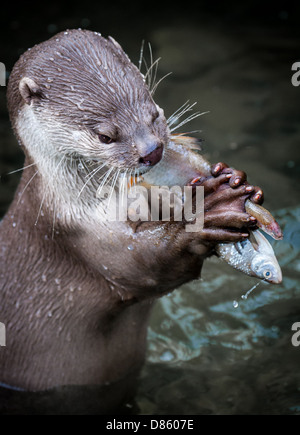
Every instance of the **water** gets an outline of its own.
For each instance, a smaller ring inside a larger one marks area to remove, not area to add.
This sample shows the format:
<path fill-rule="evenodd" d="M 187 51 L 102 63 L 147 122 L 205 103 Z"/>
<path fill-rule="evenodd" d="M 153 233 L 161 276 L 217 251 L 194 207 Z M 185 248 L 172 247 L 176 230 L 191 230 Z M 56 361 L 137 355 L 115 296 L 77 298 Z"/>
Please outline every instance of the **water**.
<path fill-rule="evenodd" d="M 294 40 L 283 39 L 272 29 L 259 27 L 254 29 L 249 26 L 237 37 L 224 27 L 218 32 L 210 23 L 196 27 L 160 29 L 154 36 L 161 62 L 162 75 L 172 69 L 173 75 L 162 86 L 160 98 L 169 100 L 167 107 L 179 108 L 178 99 L 198 101 L 197 110 L 211 112 L 188 126 L 189 130 L 202 129 L 201 137 L 205 139 L 203 146 L 211 162 L 224 161 L 235 167 L 244 169 L 252 182 L 263 187 L 266 199 L 266 207 L 277 214 L 285 232 L 285 241 L 272 243 L 283 270 L 283 283 L 278 286 L 263 283 L 248 293 L 259 282 L 236 271 L 216 259 L 208 260 L 204 266 L 202 280 L 187 284 L 158 302 L 152 317 L 149 332 L 149 347 L 147 363 L 143 371 L 138 401 L 142 413 L 153 414 L 300 414 L 300 348 L 292 345 L 292 325 L 300 319 L 300 260 L 299 151 L 300 127 L 298 105 L 299 92 L 291 84 L 289 74 L 291 61 L 296 55 L 293 50 Z M 170 353 L 174 358 L 164 361 L 164 356 Z"/>
<path fill-rule="evenodd" d="M 203 273 L 203 281 L 186 284 L 167 298 L 160 300 L 153 315 L 149 335 L 149 346 L 148 361 L 143 373 L 143 379 L 139 399 L 144 413 L 165 414 L 169 413 L 206 414 L 236 414 L 241 413 L 276 414 L 297 413 L 300 401 L 300 382 L 298 369 L 300 360 L 300 349 L 292 345 L 291 339 L 293 335 L 292 326 L 299 318 L 300 289 L 299 282 L 299 270 L 295 272 L 299 265 L 300 208 L 289 210 L 281 210 L 279 214 L 284 215 L 288 222 L 285 228 L 286 242 L 274 242 L 274 249 L 278 254 L 283 270 L 284 279 L 282 284 L 278 286 L 262 283 L 249 294 L 245 289 L 257 284 L 257 280 L 243 275 L 215 258 L 206 263 Z M 175 355 L 172 361 L 163 362 L 161 356 L 171 351 Z M 239 300 L 238 307 L 234 308 L 233 299 Z M 241 299 L 241 294 L 247 294 L 247 299 Z"/>
<path fill-rule="evenodd" d="M 210 112 L 186 126 L 187 131 L 202 130 L 200 137 L 204 139 L 203 148 L 211 162 L 224 161 L 247 172 L 250 181 L 264 188 L 267 208 L 276 214 L 285 231 L 285 240 L 273 244 L 283 271 L 283 283 L 278 286 L 262 283 L 249 294 L 246 299 L 240 299 L 258 282 L 253 278 L 247 277 L 217 259 L 208 260 L 204 266 L 201 281 L 189 283 L 157 302 L 150 322 L 147 359 L 142 375 L 137 398 L 138 412 L 146 414 L 300 414 L 300 348 L 292 345 L 292 325 L 300 320 L 300 215 L 299 192 L 300 156 L 299 89 L 291 85 L 291 65 L 299 59 L 299 18 L 285 10 L 273 8 L 258 19 L 256 10 L 246 9 L 240 4 L 222 15 L 204 8 L 193 21 L 193 14 L 181 13 L 170 20 L 170 10 L 148 23 L 138 19 L 130 31 L 116 19 L 107 23 L 96 21 L 100 13 L 91 13 L 90 28 L 115 37 L 138 63 L 141 40 L 151 41 L 155 58 L 161 57 L 158 73 L 158 80 L 170 71 L 174 72 L 160 84 L 155 95 L 157 101 L 165 110 L 167 118 L 187 100 L 199 102 L 194 110 Z M 2 176 L 0 186 L 0 213 L 4 213 L 9 204 L 18 181 L 18 174 L 4 175 L 22 167 L 23 156 L 11 132 L 5 105 L 4 88 L 0 88 L 0 171 Z M 8 56 L 11 67 L 17 56 L 21 41 L 25 48 L 52 35 L 31 31 L 25 41 L 22 27 L 16 28 L 16 21 L 23 22 L 21 18 L 8 19 L 3 10 L 4 17 L 14 31 L 14 37 L 1 39 L 17 41 L 14 47 L 2 45 L 2 56 Z M 68 395 L 63 390 L 63 396 L 52 392 L 43 396 L 44 412 L 51 412 L 53 397 L 68 397 L 64 401 L 75 414 L 82 397 L 93 397 L 87 406 L 90 412 L 96 412 L 99 403 L 91 393 L 90 388 L 81 389 L 80 394 L 71 388 Z M 25 412 L 42 396 L 23 393 L 14 400 L 16 407 L 21 403 Z M 58 31 L 69 27 L 68 20 L 61 15 L 59 24 L 51 23 Z M 86 11 L 77 13 L 81 21 L 90 19 Z M 81 25 L 73 18 L 74 27 Z M 0 388 L 0 399 L 5 395 Z M 233 301 L 239 304 L 234 308 Z"/>
<path fill-rule="evenodd" d="M 251 287 L 252 288 L 248 290 L 245 294 L 241 295 L 241 299 L 247 300 L 249 295 L 253 292 L 254 289 L 258 287 L 261 283 L 262 282 L 258 282 L 258 283 Z M 238 308 L 239 306 L 239 302 L 235 300 L 233 302 L 233 306 L 234 308 Z"/>

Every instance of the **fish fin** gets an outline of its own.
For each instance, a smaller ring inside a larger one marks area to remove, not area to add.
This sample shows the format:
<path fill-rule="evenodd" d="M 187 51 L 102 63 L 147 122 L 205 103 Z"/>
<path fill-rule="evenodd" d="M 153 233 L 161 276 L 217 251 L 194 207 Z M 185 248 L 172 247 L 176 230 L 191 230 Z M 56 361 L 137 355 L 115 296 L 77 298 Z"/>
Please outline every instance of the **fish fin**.
<path fill-rule="evenodd" d="M 254 231 L 256 232 L 250 232 L 250 235 L 249 240 L 253 247 L 258 253 L 259 250 L 259 240 L 255 237 L 257 232 L 259 231 Z M 260 232 L 259 234 L 261 234 Z"/>
<path fill-rule="evenodd" d="M 258 251 L 263 252 L 266 254 L 268 253 L 274 256 L 274 252 L 272 247 L 271 245 L 265 237 L 260 231 L 256 230 L 257 231 L 252 232 L 250 237 L 250 239 L 252 235 L 255 240 L 255 241 L 250 240 L 255 250 L 256 249 Z"/>

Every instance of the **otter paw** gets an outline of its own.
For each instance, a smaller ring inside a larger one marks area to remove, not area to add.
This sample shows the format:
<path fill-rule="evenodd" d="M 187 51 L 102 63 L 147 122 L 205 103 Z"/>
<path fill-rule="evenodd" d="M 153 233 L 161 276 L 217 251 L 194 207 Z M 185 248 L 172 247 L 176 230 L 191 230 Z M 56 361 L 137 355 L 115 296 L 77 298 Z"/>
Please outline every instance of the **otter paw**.
<path fill-rule="evenodd" d="M 227 174 L 229 178 L 229 186 L 233 188 L 239 187 L 244 184 L 249 185 L 247 181 L 247 176 L 244 171 L 240 171 L 230 167 L 226 163 L 220 162 L 211 167 L 211 172 L 214 177 L 218 177 L 223 174 Z M 261 188 L 257 186 L 253 186 L 252 194 L 250 196 L 251 201 L 258 204 L 262 204 L 264 200 L 264 196 L 263 192 Z"/>

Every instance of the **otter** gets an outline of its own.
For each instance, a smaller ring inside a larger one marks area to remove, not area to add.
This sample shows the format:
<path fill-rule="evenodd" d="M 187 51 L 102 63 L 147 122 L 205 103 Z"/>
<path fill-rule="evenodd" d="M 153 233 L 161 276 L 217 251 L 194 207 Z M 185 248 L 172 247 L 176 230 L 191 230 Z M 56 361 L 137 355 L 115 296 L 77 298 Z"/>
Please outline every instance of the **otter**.
<path fill-rule="evenodd" d="M 213 248 L 217 243 L 238 241 L 245 238 L 255 223 L 245 211 L 244 202 L 250 197 L 257 202 L 262 202 L 262 190 L 248 184 L 244 172 L 231 169 L 221 162 L 212 167 L 212 175 L 201 180 L 205 198 L 204 228 L 196 233 L 186 232 L 182 222 L 143 222 L 135 226 L 127 221 L 106 221 L 102 219 L 97 191 L 102 180 L 146 172 L 159 163 L 170 138 L 170 131 L 163 111 L 155 102 L 142 74 L 115 40 L 87 30 L 70 30 L 59 34 L 25 52 L 15 65 L 9 79 L 7 95 L 10 118 L 16 136 L 25 154 L 25 167 L 14 199 L 0 226 L 0 274 L 1 320 L 6 326 L 6 347 L 0 348 L 0 382 L 12 388 L 35 392 L 62 386 L 103 386 L 103 413 L 111 412 L 134 395 L 136 381 L 145 358 L 147 323 L 155 300 L 184 283 L 199 278 L 204 259 L 213 254 Z"/>

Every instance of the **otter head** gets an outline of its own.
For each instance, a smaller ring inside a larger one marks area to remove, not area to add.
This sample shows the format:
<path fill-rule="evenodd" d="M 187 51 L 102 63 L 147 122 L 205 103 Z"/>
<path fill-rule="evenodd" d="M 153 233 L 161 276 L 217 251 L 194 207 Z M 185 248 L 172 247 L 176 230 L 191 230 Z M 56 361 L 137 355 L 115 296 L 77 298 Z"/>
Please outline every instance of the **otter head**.
<path fill-rule="evenodd" d="M 27 51 L 16 64 L 10 77 L 8 89 L 8 105 L 13 126 L 26 153 L 36 162 L 40 159 L 61 159 L 65 156 L 74 159 L 98 162 L 123 171 L 145 172 L 161 160 L 164 148 L 168 142 L 169 132 L 163 112 L 155 103 L 141 73 L 131 62 L 118 43 L 111 38 L 105 39 L 99 34 L 88 31 L 74 30 L 63 32 Z"/>

